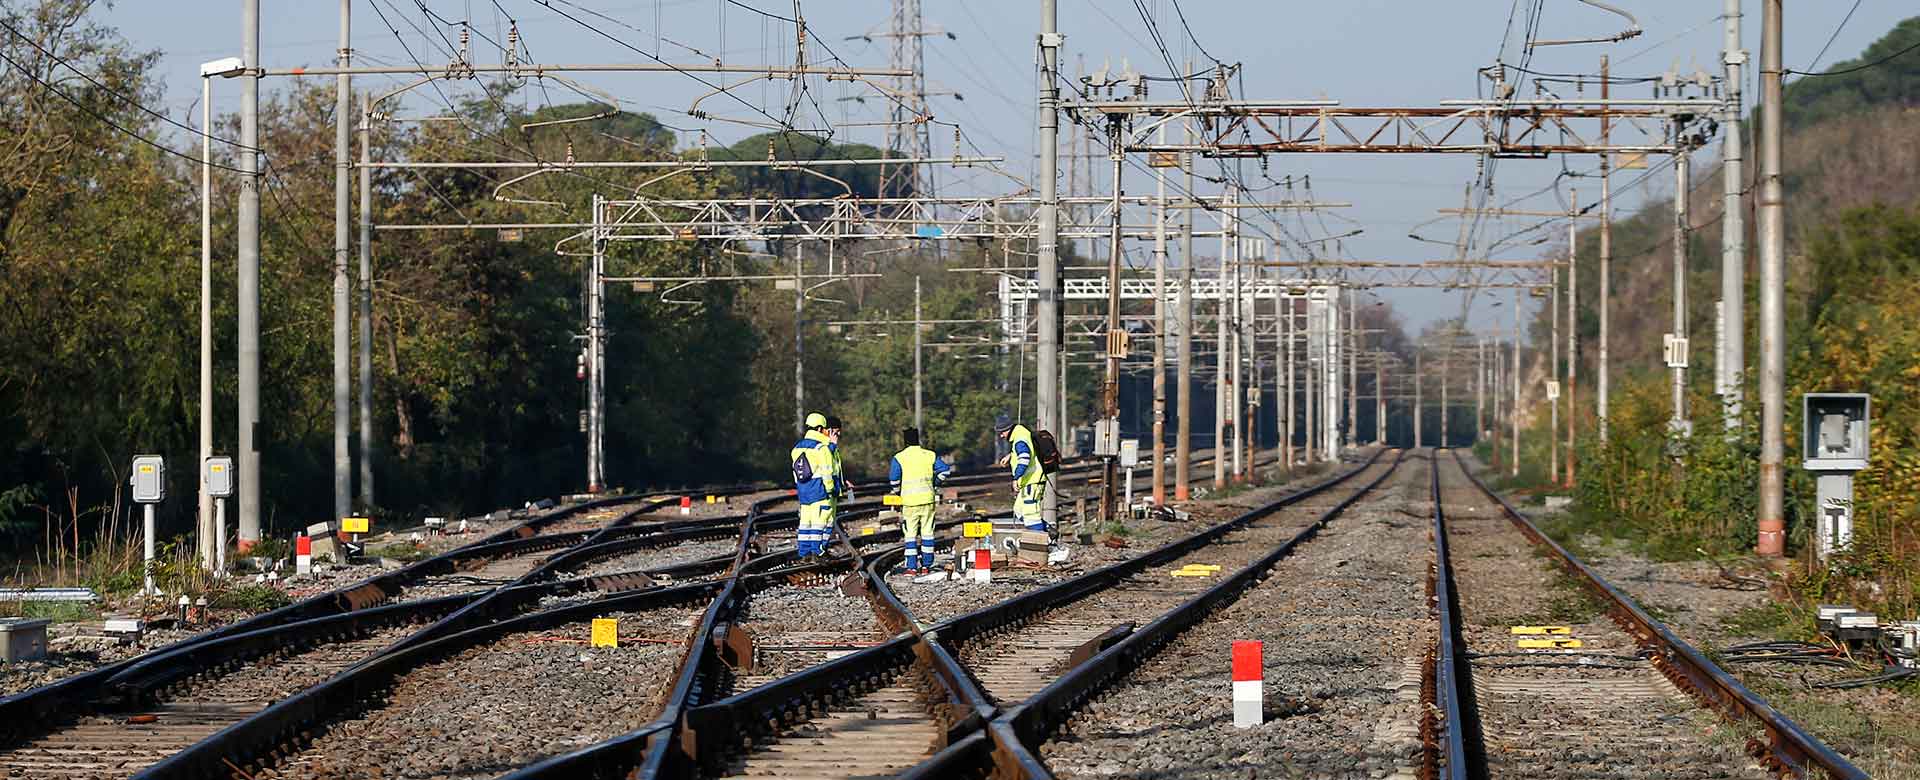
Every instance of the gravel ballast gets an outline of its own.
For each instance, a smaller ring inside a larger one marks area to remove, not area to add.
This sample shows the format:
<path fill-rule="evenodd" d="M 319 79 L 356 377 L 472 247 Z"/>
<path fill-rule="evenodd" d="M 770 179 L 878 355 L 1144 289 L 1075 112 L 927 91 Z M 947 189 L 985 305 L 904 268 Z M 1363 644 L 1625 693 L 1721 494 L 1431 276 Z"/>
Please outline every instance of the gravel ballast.
<path fill-rule="evenodd" d="M 621 620 L 619 648 L 590 648 L 586 641 L 590 624 L 581 621 L 548 631 L 511 635 L 402 675 L 383 705 L 331 727 L 308 748 L 276 769 L 270 777 L 322 779 L 361 777 L 430 780 L 491 778 L 546 757 L 585 746 L 643 726 L 655 717 L 683 652 L 689 622 L 698 620 L 699 609 L 674 608 L 605 615 Z"/>
<path fill-rule="evenodd" d="M 1424 592 L 1431 552 L 1424 523 L 1424 463 L 1408 459 L 1394 476 L 1284 559 L 1263 582 L 1180 637 L 1085 709 L 1073 722 L 1070 737 L 1044 744 L 1041 754 L 1059 777 L 1173 778 L 1324 777 L 1386 777 L 1409 773 L 1418 764 L 1419 661 L 1434 632 Z M 1233 727 L 1231 649 L 1235 640 L 1262 641 L 1265 723 L 1247 730 Z"/>
<path fill-rule="evenodd" d="M 1745 731 L 1728 725 L 1678 690 L 1640 654 L 1637 643 L 1605 615 L 1599 602 L 1534 549 L 1493 500 L 1471 484 L 1449 453 L 1438 458 L 1457 589 L 1489 769 L 1493 775 L 1572 776 L 1596 778 L 1764 778 L 1769 775 L 1744 754 Z M 1510 628 L 1517 625 L 1565 625 L 1582 645 L 1577 650 L 1520 651 Z"/>

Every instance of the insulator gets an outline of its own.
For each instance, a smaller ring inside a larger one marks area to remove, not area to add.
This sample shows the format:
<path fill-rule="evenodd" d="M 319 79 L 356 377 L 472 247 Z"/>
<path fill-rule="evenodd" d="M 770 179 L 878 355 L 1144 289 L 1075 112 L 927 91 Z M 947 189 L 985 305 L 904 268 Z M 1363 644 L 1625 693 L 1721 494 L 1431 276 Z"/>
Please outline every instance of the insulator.
<path fill-rule="evenodd" d="M 575 153 L 573 142 L 569 140 L 566 145 L 565 160 L 566 164 L 570 166 L 576 162 Z"/>

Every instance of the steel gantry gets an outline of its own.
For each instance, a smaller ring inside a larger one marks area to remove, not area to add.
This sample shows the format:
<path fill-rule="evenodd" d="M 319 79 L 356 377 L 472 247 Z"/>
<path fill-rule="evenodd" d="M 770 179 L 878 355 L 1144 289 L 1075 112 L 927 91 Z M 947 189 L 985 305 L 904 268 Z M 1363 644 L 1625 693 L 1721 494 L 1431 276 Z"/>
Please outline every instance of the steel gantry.
<path fill-rule="evenodd" d="M 1722 101 L 1701 99 L 1542 99 L 1450 100 L 1423 107 L 1351 107 L 1332 100 L 1259 101 L 1077 101 L 1064 104 L 1066 110 L 1158 120 L 1140 127 L 1125 148 L 1127 152 L 1150 153 L 1190 152 L 1209 157 L 1252 157 L 1290 153 L 1483 154 L 1507 157 L 1543 157 L 1554 154 L 1669 154 L 1675 147 L 1667 126 L 1677 118 L 1702 116 L 1718 111 Z M 1191 118 L 1204 130 L 1196 141 L 1175 144 L 1144 141 L 1146 134 L 1160 122 Z M 1604 119 L 1621 138 L 1603 137 L 1598 127 Z"/>

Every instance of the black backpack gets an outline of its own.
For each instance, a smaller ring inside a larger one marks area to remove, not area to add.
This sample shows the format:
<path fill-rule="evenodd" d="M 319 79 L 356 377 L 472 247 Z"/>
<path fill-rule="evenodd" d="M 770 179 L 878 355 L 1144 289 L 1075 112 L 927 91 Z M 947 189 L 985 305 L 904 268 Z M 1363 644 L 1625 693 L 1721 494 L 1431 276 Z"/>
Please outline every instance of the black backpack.
<path fill-rule="evenodd" d="M 1039 430 L 1034 432 L 1032 437 L 1036 456 L 1044 472 L 1049 474 L 1058 473 L 1061 463 L 1061 453 L 1054 436 L 1049 430 Z"/>

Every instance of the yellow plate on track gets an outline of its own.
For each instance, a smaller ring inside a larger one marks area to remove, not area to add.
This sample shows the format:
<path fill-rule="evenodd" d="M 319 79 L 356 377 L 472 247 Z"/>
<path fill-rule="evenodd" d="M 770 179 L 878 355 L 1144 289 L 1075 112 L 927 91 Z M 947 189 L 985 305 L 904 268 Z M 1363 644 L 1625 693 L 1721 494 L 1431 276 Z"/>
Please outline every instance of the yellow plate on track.
<path fill-rule="evenodd" d="M 1569 638 L 1548 638 L 1544 639 L 1522 639 L 1516 640 L 1517 647 L 1523 649 L 1568 649 L 1579 648 L 1583 646 L 1581 640 Z"/>
<path fill-rule="evenodd" d="M 1572 635 L 1570 626 L 1550 625 L 1544 625 L 1532 626 L 1520 625 L 1510 627 L 1510 633 L 1514 635 Z"/>

